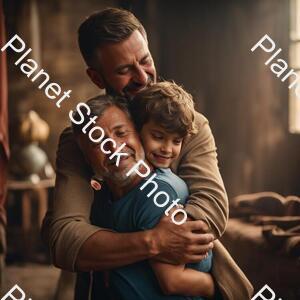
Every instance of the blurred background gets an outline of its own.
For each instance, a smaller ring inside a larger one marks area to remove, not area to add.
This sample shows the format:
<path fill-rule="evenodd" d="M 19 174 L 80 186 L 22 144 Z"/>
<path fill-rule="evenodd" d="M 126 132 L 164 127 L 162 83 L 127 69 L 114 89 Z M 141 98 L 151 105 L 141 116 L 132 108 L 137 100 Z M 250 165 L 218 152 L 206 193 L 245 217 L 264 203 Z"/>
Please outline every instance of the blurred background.
<path fill-rule="evenodd" d="M 10 156 L 8 178 L 6 182 L 7 240 L 6 266 L 3 282 L 6 291 L 16 282 L 34 299 L 59 299 L 69 299 L 72 288 L 72 274 L 64 274 L 67 288 L 62 291 L 57 288 L 60 271 L 51 266 L 48 254 L 39 237 L 39 227 L 48 202 L 52 202 L 56 148 L 60 133 L 69 123 L 68 113 L 76 104 L 102 92 L 91 83 L 85 72 L 85 66 L 77 45 L 77 29 L 84 18 L 93 12 L 108 7 L 120 7 L 131 10 L 143 23 L 148 34 L 149 44 L 158 73 L 164 79 L 170 79 L 181 85 L 194 96 L 197 109 L 208 118 L 217 144 L 219 164 L 231 204 L 231 219 L 222 241 L 254 285 L 256 290 L 267 284 L 275 291 L 277 296 L 286 299 L 300 299 L 299 259 L 300 255 L 299 225 L 300 211 L 300 174 L 300 105 L 294 95 L 294 91 L 288 89 L 288 82 L 283 82 L 273 74 L 265 62 L 271 55 L 259 49 L 253 52 L 249 51 L 265 34 L 269 35 L 282 50 L 278 57 L 288 62 L 290 68 L 298 72 L 300 53 L 297 49 L 300 38 L 300 2 L 296 0 L 266 0 L 188 1 L 129 0 L 125 1 L 99 0 L 78 1 L 70 0 L 4 0 L 0 8 L 5 18 L 5 32 L 7 40 L 17 33 L 33 51 L 28 57 L 35 59 L 50 76 L 52 82 L 58 82 L 64 90 L 72 90 L 71 97 L 59 108 L 33 83 L 13 63 L 20 57 L 12 51 L 7 51 L 8 113 Z M 21 156 L 28 162 L 25 166 L 18 160 Z M 2 150 L 2 157 L 7 157 L 6 152 Z M 5 107 L 2 101 L 2 114 Z M 271 193 L 254 194 L 267 191 Z"/>

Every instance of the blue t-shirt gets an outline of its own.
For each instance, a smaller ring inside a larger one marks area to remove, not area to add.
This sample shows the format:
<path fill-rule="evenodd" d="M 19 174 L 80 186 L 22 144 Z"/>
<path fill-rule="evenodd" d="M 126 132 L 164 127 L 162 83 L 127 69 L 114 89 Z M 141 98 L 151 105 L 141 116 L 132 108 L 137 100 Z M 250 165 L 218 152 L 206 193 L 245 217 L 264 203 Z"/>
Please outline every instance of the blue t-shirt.
<path fill-rule="evenodd" d="M 143 190 L 140 189 L 154 173 L 144 179 L 132 190 L 119 200 L 115 201 L 111 201 L 112 197 L 107 187 L 104 186 L 99 194 L 96 193 L 95 200 L 93 205 L 91 219 L 92 223 L 98 226 L 112 229 L 119 232 L 134 232 L 153 228 L 157 224 L 167 208 L 170 206 L 172 200 L 180 199 L 179 203 L 184 204 L 189 194 L 187 186 L 183 180 L 176 175 L 169 169 L 157 169 L 153 172 L 157 175 L 153 180 L 157 183 L 157 189 L 148 197 L 147 195 L 154 189 L 154 184 L 150 183 L 145 186 Z M 115 269 L 110 272 L 110 281 L 109 283 L 114 299 L 119 300 L 192 300 L 202 300 L 205 298 L 199 297 L 171 296 L 163 295 L 157 279 L 152 269 L 147 260 L 140 262 Z M 102 272 L 94 272 L 93 279 L 92 299 L 101 299 L 103 284 Z M 196 264 L 189 264 L 186 266 L 203 272 L 210 272 L 212 264 L 212 255 L 210 251 L 209 257 Z M 169 195 L 169 202 L 163 207 L 159 207 L 154 203 L 153 198 L 160 192 L 165 192 L 156 198 L 158 204 L 163 204 Z"/>

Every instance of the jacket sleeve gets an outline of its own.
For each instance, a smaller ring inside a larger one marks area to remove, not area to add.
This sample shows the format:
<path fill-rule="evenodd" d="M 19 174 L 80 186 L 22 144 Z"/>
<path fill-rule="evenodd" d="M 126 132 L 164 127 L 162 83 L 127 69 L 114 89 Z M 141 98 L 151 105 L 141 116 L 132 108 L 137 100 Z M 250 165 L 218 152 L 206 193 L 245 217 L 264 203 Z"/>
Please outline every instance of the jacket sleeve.
<path fill-rule="evenodd" d="M 222 295 L 223 300 L 251 300 L 254 292 L 253 286 L 246 276 L 233 259 L 229 253 L 219 240 L 214 240 L 213 257 L 213 261 L 212 274 L 215 280 Z"/>
<path fill-rule="evenodd" d="M 188 185 L 190 195 L 186 206 L 186 210 L 189 215 L 195 219 L 205 221 L 208 225 L 212 233 L 218 238 L 224 233 L 228 219 L 228 200 L 223 181 L 219 172 L 215 142 L 207 119 L 202 114 L 196 113 L 196 122 L 198 129 L 197 133 L 185 139 L 180 156 L 173 169 Z"/>
<path fill-rule="evenodd" d="M 76 259 L 80 248 L 87 239 L 101 228 L 94 226 L 90 224 L 90 211 L 93 200 L 93 191 L 90 186 L 89 181 L 91 174 L 81 152 L 74 139 L 71 128 L 66 128 L 60 137 L 57 153 L 56 166 L 56 179 L 53 204 L 49 207 L 43 222 L 42 229 L 42 238 L 48 246 L 54 265 L 63 269 L 74 271 Z"/>

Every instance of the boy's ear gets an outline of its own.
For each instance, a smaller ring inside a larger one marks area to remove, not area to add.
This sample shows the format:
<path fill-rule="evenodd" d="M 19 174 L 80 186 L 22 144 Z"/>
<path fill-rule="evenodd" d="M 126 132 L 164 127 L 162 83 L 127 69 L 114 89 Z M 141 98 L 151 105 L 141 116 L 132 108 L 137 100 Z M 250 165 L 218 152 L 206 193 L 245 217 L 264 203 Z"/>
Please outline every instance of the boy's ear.
<path fill-rule="evenodd" d="M 93 83 L 97 86 L 102 89 L 105 89 L 104 81 L 102 76 L 99 73 L 99 72 L 94 69 L 89 67 L 86 71 L 87 74 Z"/>

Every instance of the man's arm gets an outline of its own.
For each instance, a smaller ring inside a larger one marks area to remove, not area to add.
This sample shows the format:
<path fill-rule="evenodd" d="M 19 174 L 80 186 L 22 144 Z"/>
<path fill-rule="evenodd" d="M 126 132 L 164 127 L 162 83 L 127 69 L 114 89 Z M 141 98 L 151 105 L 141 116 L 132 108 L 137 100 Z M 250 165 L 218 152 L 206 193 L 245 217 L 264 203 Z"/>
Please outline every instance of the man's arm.
<path fill-rule="evenodd" d="M 100 230 L 98 227 L 90 225 L 89 219 L 91 206 L 93 199 L 93 191 L 88 183 L 91 173 L 73 137 L 71 128 L 66 128 L 61 135 L 58 146 L 56 162 L 56 179 L 53 203 L 51 207 L 49 207 L 42 226 L 42 237 L 48 246 L 54 265 L 67 270 L 74 271 L 76 258 L 80 248 L 85 241 L 92 235 Z"/>
<path fill-rule="evenodd" d="M 215 238 L 219 238 L 225 230 L 228 218 L 228 200 L 224 185 L 219 171 L 217 157 L 215 142 L 207 120 L 203 115 L 196 113 L 196 123 L 198 127 L 198 133 L 187 138 L 184 142 L 180 156 L 177 162 L 172 166 L 174 171 L 185 181 L 188 186 L 190 194 L 186 207 L 187 212 L 194 220 L 203 220 L 209 227 L 210 231 L 214 234 Z"/>
<path fill-rule="evenodd" d="M 149 231 L 126 234 L 116 233 L 91 225 L 89 220 L 91 207 L 93 200 L 93 191 L 89 184 L 90 172 L 78 147 L 73 137 L 72 131 L 69 127 L 63 133 L 60 138 L 57 154 L 57 174 L 53 207 L 50 207 L 44 220 L 42 230 L 43 239 L 48 244 L 53 261 L 56 266 L 71 271 L 77 270 L 107 269 L 123 265 L 151 257 L 157 254 L 167 257 L 172 263 L 183 263 L 197 261 L 207 252 L 207 245 L 212 239 L 212 235 L 197 235 L 191 231 L 202 230 L 205 225 L 201 222 L 188 222 L 182 226 L 177 226 L 167 217 L 163 218 L 153 230 Z"/>
<path fill-rule="evenodd" d="M 201 221 L 192 221 L 180 226 L 173 223 L 169 217 L 164 216 L 157 225 L 152 229 L 131 233 L 122 233 L 99 231 L 86 240 L 79 252 L 76 263 L 77 269 L 83 271 L 96 270 L 98 271 L 107 270 L 134 263 L 138 261 L 148 259 L 158 255 L 163 258 L 174 263 L 198 262 L 205 258 L 206 253 L 212 248 L 213 235 L 209 234 L 197 234 L 192 232 L 206 225 Z"/>

